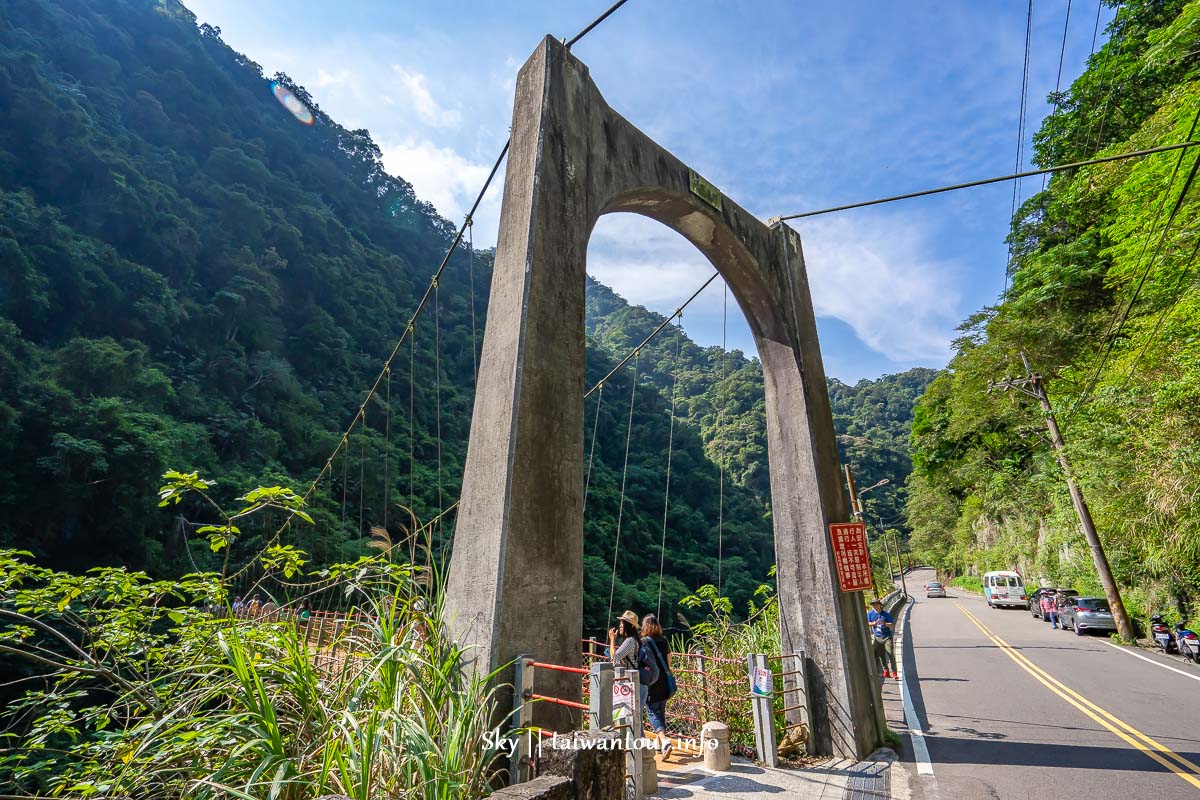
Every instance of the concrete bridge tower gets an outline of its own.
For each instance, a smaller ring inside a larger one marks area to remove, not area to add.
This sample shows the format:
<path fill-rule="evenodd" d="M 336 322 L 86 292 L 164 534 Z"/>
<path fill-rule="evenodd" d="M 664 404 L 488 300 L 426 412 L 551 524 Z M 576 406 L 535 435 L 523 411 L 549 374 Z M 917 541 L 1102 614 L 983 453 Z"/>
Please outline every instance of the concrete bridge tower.
<path fill-rule="evenodd" d="M 772 498 L 783 649 L 807 651 L 814 748 L 824 753 L 861 758 L 879 745 L 883 723 L 860 595 L 839 592 L 827 525 L 849 519 L 800 237 L 785 224 L 764 225 L 606 105 L 583 63 L 548 36 L 519 71 L 497 251 L 447 595 L 447 621 L 459 641 L 473 646 L 476 669 L 492 670 L 525 652 L 558 664 L 579 664 L 582 614 L 585 308 L 585 263 L 588 240 L 597 218 L 609 212 L 634 212 L 657 220 L 690 240 L 722 273 L 748 321 L 763 365 Z M 576 675 L 539 673 L 539 693 L 578 699 L 581 689 Z M 562 708 L 539 705 L 537 723 L 550 728 L 563 726 Z"/>

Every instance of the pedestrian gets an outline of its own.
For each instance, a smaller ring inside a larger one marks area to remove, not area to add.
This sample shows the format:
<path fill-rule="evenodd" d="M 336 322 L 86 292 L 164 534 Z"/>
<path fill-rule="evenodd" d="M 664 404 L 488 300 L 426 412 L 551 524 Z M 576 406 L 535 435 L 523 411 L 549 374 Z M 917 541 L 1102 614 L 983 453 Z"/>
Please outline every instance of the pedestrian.
<path fill-rule="evenodd" d="M 1056 611 L 1055 602 L 1053 594 L 1049 592 L 1043 592 L 1040 599 L 1040 603 L 1043 621 L 1050 623 L 1057 629 Z"/>
<path fill-rule="evenodd" d="M 239 612 L 244 609 L 245 605 L 241 596 L 237 596 L 234 600 L 232 605 L 232 609 L 234 616 L 238 616 Z"/>
<path fill-rule="evenodd" d="M 261 601 L 259 595 L 255 594 L 247 605 L 246 609 L 248 618 L 256 618 L 259 616 L 261 609 Z"/>
<path fill-rule="evenodd" d="M 642 645 L 647 659 L 652 659 L 657 665 L 659 674 L 658 680 L 649 686 L 643 688 L 643 698 L 647 717 L 657 742 L 664 761 L 669 758 L 673 744 L 666 727 L 666 704 L 672 694 L 673 679 L 669 667 L 669 646 L 663 634 L 662 628 L 655 614 L 648 614 L 643 618 L 640 632 Z"/>
<path fill-rule="evenodd" d="M 637 669 L 638 652 L 640 645 L 640 627 L 637 614 L 630 610 L 625 610 L 618 619 L 616 627 L 609 629 L 608 634 L 609 651 L 614 668 Z"/>
<path fill-rule="evenodd" d="M 899 678 L 894 655 L 893 631 L 894 620 L 891 614 L 883 609 L 881 600 L 877 598 L 871 601 L 871 609 L 867 615 L 867 620 L 872 629 L 872 645 L 875 658 L 882 668 L 882 678 Z"/>
<path fill-rule="evenodd" d="M 1059 603 L 1059 595 L 1056 593 L 1047 593 L 1046 598 L 1048 602 L 1047 613 L 1049 620 L 1052 625 L 1052 629 L 1059 629 L 1059 617 L 1058 613 Z"/>

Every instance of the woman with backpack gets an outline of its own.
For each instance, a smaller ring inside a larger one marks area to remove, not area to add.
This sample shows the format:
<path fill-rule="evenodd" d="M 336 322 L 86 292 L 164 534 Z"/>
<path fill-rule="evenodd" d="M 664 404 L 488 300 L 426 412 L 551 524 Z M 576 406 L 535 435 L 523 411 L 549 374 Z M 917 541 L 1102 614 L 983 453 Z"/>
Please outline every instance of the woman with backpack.
<path fill-rule="evenodd" d="M 642 699 L 650 726 L 658 742 L 664 761 L 668 758 L 673 747 L 666 725 L 666 702 L 675 692 L 675 680 L 669 668 L 669 647 L 663 633 L 662 628 L 654 614 L 648 614 L 642 619 L 641 630 L 641 661 L 648 666 L 653 665 L 657 678 L 642 688 Z"/>

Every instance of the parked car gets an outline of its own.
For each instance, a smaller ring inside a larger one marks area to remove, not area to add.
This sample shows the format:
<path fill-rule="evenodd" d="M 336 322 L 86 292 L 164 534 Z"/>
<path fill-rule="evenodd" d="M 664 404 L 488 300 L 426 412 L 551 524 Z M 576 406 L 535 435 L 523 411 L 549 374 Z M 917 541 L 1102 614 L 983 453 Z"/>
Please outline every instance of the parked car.
<path fill-rule="evenodd" d="M 1061 627 L 1065 630 L 1070 628 L 1078 635 L 1092 631 L 1100 631 L 1111 632 L 1117 629 L 1106 598 L 1102 597 L 1076 597 L 1059 609 L 1059 619 Z"/>
<path fill-rule="evenodd" d="M 1008 571 L 987 572 L 982 579 L 984 597 L 989 607 L 998 608 L 1003 606 L 1014 607 L 1025 607 L 1027 602 L 1023 581 L 1019 573 Z"/>
<path fill-rule="evenodd" d="M 1051 587 L 1041 587 L 1030 592 L 1028 596 L 1028 608 L 1032 616 L 1039 619 L 1044 619 L 1041 609 L 1040 599 L 1046 594 L 1053 595 L 1057 593 L 1061 593 L 1072 599 L 1078 596 L 1079 592 L 1073 589 L 1058 589 Z"/>
<path fill-rule="evenodd" d="M 925 587 L 927 594 L 927 598 L 933 598 L 935 597 L 946 598 L 947 594 L 944 585 L 939 582 L 934 581 L 926 584 Z"/>

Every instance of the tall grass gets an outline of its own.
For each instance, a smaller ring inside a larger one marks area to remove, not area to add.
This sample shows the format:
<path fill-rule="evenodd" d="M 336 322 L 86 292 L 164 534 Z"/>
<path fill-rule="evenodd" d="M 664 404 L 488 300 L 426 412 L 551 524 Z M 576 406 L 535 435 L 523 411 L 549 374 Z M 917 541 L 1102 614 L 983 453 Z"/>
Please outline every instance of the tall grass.
<path fill-rule="evenodd" d="M 138 670 L 130 670 L 124 656 L 111 658 L 82 638 L 87 655 L 65 660 L 50 680 L 52 689 L 17 707 L 10 736 L 16 745 L 0 756 L 0 784 L 11 783 L 32 793 L 82 797 L 302 799 L 337 793 L 359 800 L 402 798 L 447 800 L 484 796 L 495 776 L 498 736 L 489 736 L 495 675 L 475 676 L 463 669 L 467 653 L 451 642 L 441 624 L 440 593 L 422 590 L 438 583 L 413 565 L 398 565 L 381 556 L 356 563 L 341 588 L 364 613 L 359 624 L 343 626 L 332 646 L 317 651 L 304 627 L 293 621 L 264 622 L 212 617 L 187 606 L 167 612 L 180 623 Z M 41 572 L 42 582 L 24 585 L 19 592 L 36 599 L 4 604 L 55 627 L 74 601 L 45 593 L 56 587 L 91 594 L 90 577 Z M 87 659 L 108 665 L 128 687 L 111 696 Z M 13 625 L 1 641 L 19 641 L 24 631 Z M 148 625 L 160 626 L 165 617 L 153 617 Z M 116 602 L 133 602 L 136 590 Z"/>

